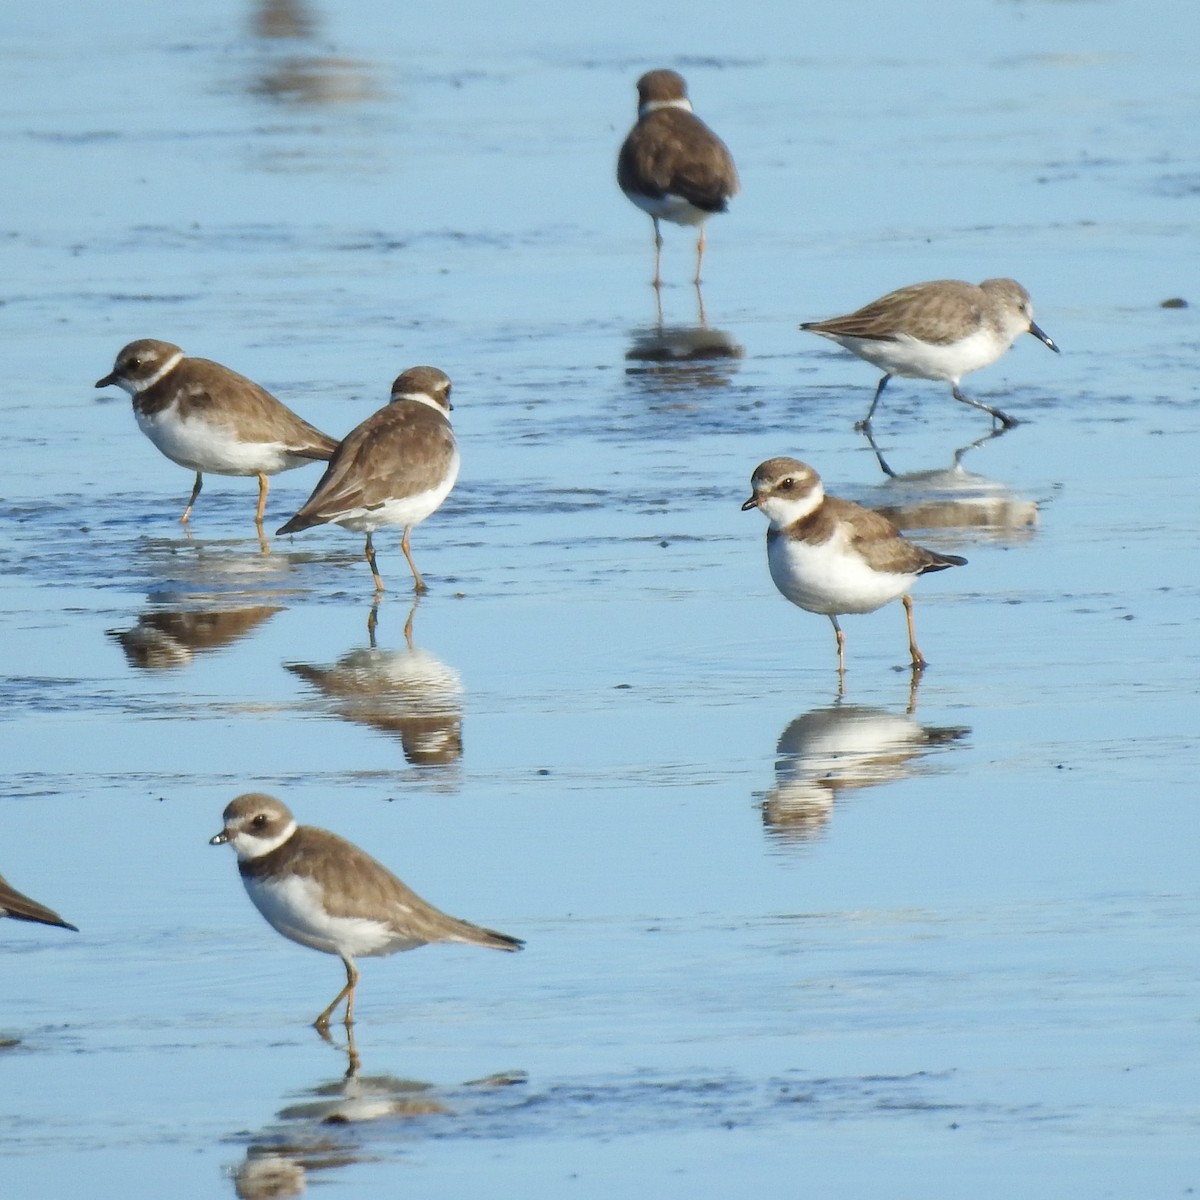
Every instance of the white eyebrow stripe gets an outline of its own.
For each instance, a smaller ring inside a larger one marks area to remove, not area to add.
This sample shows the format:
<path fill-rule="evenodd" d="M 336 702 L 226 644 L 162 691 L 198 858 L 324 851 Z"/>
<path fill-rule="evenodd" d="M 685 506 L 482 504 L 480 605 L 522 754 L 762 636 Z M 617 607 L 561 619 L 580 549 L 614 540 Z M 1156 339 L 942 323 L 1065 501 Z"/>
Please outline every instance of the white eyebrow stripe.
<path fill-rule="evenodd" d="M 136 381 L 131 381 L 135 392 L 141 392 L 148 389 L 157 383 L 183 359 L 184 355 L 182 351 L 176 351 L 154 374 L 144 380 Z"/>

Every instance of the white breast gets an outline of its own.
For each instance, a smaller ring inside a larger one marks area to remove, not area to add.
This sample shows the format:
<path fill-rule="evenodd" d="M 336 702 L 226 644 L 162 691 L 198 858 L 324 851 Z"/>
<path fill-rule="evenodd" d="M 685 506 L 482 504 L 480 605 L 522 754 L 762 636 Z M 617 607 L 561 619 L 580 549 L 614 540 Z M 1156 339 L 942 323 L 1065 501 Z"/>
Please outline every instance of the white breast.
<path fill-rule="evenodd" d="M 152 415 L 134 412 L 139 428 L 165 456 L 180 465 L 196 471 L 226 475 L 245 476 L 261 473 L 271 474 L 305 464 L 311 460 L 291 455 L 281 443 L 248 443 L 240 441 L 233 429 L 201 419 L 181 420 L 173 407 Z"/>
<path fill-rule="evenodd" d="M 313 879 L 292 875 L 272 880 L 243 876 L 247 893 L 264 918 L 281 934 L 301 944 L 327 953 L 358 957 L 388 954 L 421 946 L 423 941 L 397 936 L 389 922 L 361 917 L 331 917 L 320 903 L 321 890 Z"/>
<path fill-rule="evenodd" d="M 827 615 L 872 612 L 908 591 L 917 576 L 878 572 L 870 568 L 862 558 L 848 546 L 846 536 L 841 531 L 827 541 L 816 545 L 779 535 L 769 540 L 768 557 L 771 576 L 779 591 L 789 600 L 807 611 Z"/>

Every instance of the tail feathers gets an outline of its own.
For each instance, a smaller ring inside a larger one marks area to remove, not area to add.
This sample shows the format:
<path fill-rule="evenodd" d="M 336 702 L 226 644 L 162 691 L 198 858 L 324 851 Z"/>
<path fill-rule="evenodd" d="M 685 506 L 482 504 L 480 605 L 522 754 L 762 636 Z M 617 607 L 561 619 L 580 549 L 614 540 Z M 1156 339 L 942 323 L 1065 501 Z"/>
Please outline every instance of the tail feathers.
<path fill-rule="evenodd" d="M 522 950 L 525 944 L 524 940 L 493 930 L 465 923 L 468 933 L 461 939 L 472 944 L 510 952 L 514 952 Z"/>
<path fill-rule="evenodd" d="M 301 513 L 297 513 L 282 526 L 276 530 L 276 536 L 302 531 L 322 522 L 301 515 Z"/>

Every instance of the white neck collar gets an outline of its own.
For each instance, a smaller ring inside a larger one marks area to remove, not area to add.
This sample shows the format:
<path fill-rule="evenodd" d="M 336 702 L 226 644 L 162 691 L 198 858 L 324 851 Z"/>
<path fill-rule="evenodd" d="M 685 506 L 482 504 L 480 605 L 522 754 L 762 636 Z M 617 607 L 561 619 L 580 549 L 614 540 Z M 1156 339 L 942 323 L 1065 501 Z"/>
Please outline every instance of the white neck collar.
<path fill-rule="evenodd" d="M 639 107 L 639 116 L 644 116 L 652 112 L 664 109 L 675 108 L 691 113 L 693 109 L 692 103 L 686 97 L 669 100 L 650 100 Z"/>

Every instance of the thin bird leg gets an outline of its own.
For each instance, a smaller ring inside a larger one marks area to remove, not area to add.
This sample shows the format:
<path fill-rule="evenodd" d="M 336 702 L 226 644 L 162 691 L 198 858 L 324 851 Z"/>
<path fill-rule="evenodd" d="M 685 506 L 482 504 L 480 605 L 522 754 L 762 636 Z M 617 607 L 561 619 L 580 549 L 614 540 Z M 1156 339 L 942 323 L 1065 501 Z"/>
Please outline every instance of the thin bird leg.
<path fill-rule="evenodd" d="M 955 399 L 963 403 L 982 410 L 992 416 L 994 421 L 998 421 L 1004 429 L 1009 429 L 1018 424 L 1017 419 L 1006 414 L 1000 410 L 968 397 L 962 393 L 957 385 L 952 385 L 952 393 Z"/>
<path fill-rule="evenodd" d="M 368 532 L 366 536 L 365 551 L 365 556 L 373 575 L 377 594 L 383 592 L 385 589 L 383 581 L 377 570 L 375 551 L 373 545 L 371 532 Z"/>
<path fill-rule="evenodd" d="M 347 1000 L 345 1023 L 348 1028 L 353 1022 L 353 1011 L 354 993 L 359 977 L 359 973 L 353 961 L 348 958 L 343 958 L 343 962 L 346 969 L 347 981 L 346 985 L 337 995 L 332 1002 L 316 1019 L 313 1024 L 318 1030 L 323 1032 L 328 1030 L 331 1016 L 343 999 Z"/>
<path fill-rule="evenodd" d="M 890 374 L 885 374 L 878 384 L 866 417 L 855 425 L 856 430 L 863 431 L 869 429 L 872 416 L 880 398 L 891 376 Z"/>
<path fill-rule="evenodd" d="M 414 578 L 414 591 L 421 594 L 427 590 L 425 583 L 417 569 L 410 552 L 410 528 L 406 527 L 402 536 L 401 547 Z"/>
<path fill-rule="evenodd" d="M 260 528 L 263 524 L 265 509 L 269 487 L 269 481 L 268 476 L 263 472 L 258 473 L 259 491 L 259 496 L 256 514 L 256 523 Z"/>
<path fill-rule="evenodd" d="M 706 243 L 706 238 L 705 227 L 701 223 L 697 243 L 697 249 L 696 270 L 693 282 L 698 286 L 701 284 L 701 269 Z"/>
<path fill-rule="evenodd" d="M 906 614 L 912 670 L 916 672 L 923 671 L 927 664 L 916 643 L 913 615 L 913 604 L 911 598 L 907 593 L 901 597 Z"/>
<path fill-rule="evenodd" d="M 830 619 L 835 631 L 837 645 L 839 678 L 844 683 L 845 668 L 844 649 L 844 634 L 835 615 L 830 615 Z"/>
<path fill-rule="evenodd" d="M 655 245 L 655 269 L 652 284 L 656 289 L 661 289 L 662 285 L 661 272 L 661 253 L 663 242 L 658 217 L 652 217 Z"/>
<path fill-rule="evenodd" d="M 181 523 L 185 524 L 189 521 L 192 510 L 202 488 L 202 476 L 201 472 L 197 471 L 194 486 L 187 505 L 181 518 Z"/>
<path fill-rule="evenodd" d="M 702 288 L 701 283 L 697 280 L 694 284 L 697 298 L 698 312 L 698 324 L 703 329 L 707 328 L 707 321 Z"/>

